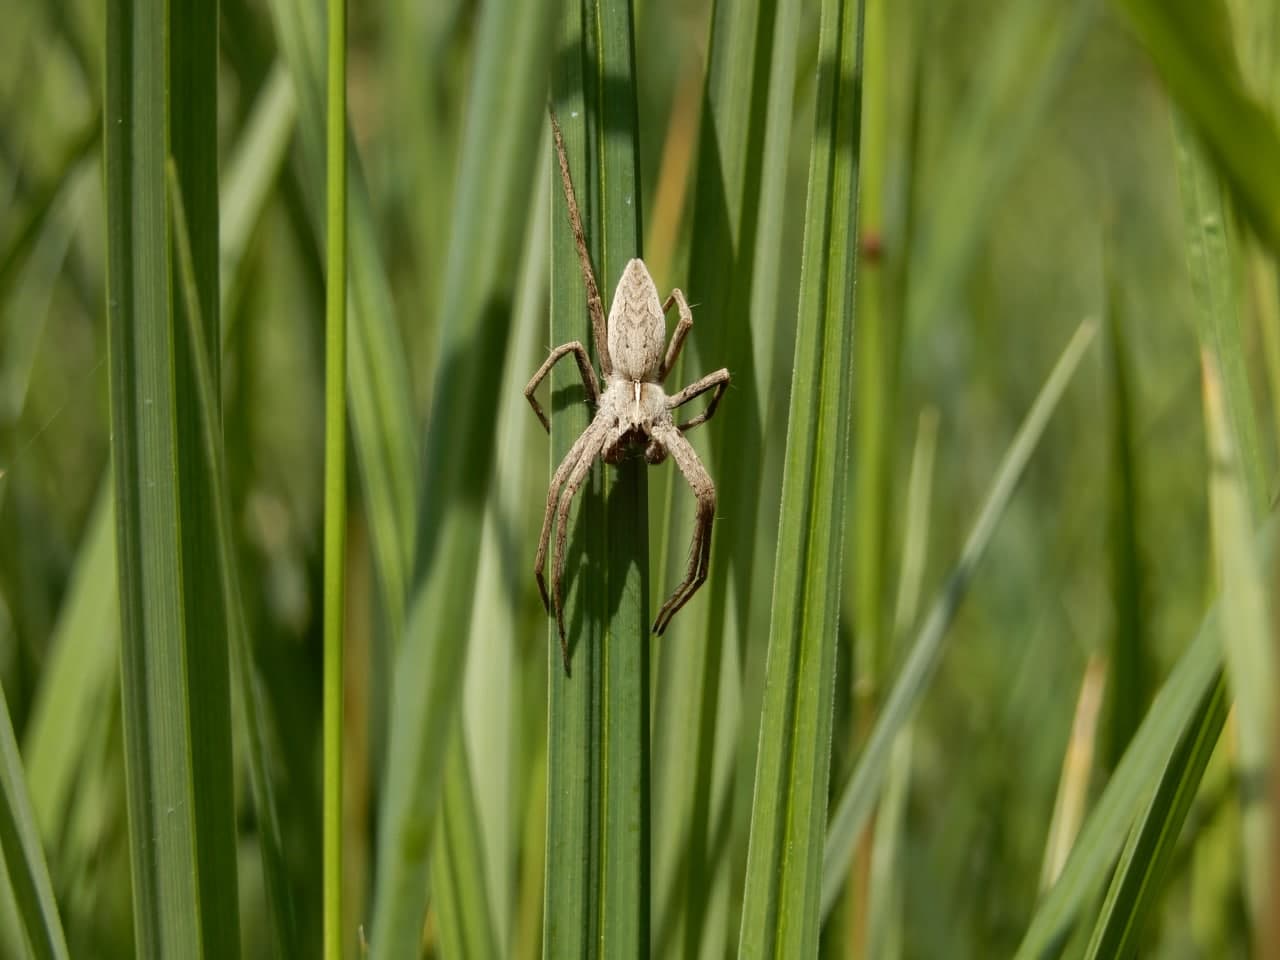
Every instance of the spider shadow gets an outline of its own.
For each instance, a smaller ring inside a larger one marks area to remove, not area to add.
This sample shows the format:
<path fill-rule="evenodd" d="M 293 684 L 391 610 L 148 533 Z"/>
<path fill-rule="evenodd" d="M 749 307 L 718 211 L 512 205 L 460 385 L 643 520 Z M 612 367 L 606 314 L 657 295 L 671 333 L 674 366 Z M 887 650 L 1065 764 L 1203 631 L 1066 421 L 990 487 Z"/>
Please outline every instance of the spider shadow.
<path fill-rule="evenodd" d="M 591 641 L 590 648 L 581 652 L 586 656 L 595 657 L 607 626 L 621 606 L 628 582 L 637 579 L 632 575 L 638 570 L 646 638 L 649 632 L 650 598 L 645 575 L 649 563 L 647 537 L 634 541 L 628 553 L 625 568 L 613 569 L 604 529 L 621 530 L 633 525 L 638 507 L 647 501 L 647 479 L 642 446 L 629 451 L 623 465 L 608 465 L 598 458 L 578 495 L 566 543 L 564 580 L 565 616 L 571 662 L 581 662 L 575 655 L 582 639 Z M 608 494 L 603 493 L 605 471 L 611 471 Z"/>

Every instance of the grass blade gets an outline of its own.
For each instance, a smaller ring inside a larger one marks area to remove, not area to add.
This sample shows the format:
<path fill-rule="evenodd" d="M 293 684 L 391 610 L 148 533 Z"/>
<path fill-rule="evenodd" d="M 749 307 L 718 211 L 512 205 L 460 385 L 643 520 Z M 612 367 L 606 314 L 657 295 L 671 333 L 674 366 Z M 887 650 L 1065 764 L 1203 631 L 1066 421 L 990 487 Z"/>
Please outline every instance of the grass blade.
<path fill-rule="evenodd" d="M 1093 337 L 1094 324 L 1086 322 L 1077 330 L 1041 390 L 1001 462 L 990 491 L 966 541 L 961 556 L 934 604 L 886 699 L 849 782 L 843 788 L 828 830 L 823 875 L 822 905 L 825 913 L 833 904 L 846 875 L 850 856 L 875 803 L 895 735 L 906 723 L 938 665 L 943 649 L 943 641 L 976 568 L 1043 432 Z"/>
<path fill-rule="evenodd" d="M 649 685 L 650 623 L 646 464 L 630 457 L 615 469 L 596 467 L 582 494 L 583 554 L 569 550 L 566 606 L 572 676 L 566 676 L 560 661 L 554 625 L 549 626 L 550 724 L 544 951 L 545 955 L 646 955 L 649 951 Z M 607 297 L 629 259 L 640 255 L 641 225 L 631 3 L 627 0 L 592 0 L 568 6 L 563 17 L 553 91 L 599 285 Z M 552 241 L 552 342 L 577 339 L 590 344 L 582 279 L 561 196 L 556 202 Z M 585 417 L 555 412 L 551 440 L 553 457 L 562 457 L 586 423 Z M 565 387 L 565 380 L 553 373 L 553 398 Z M 563 190 L 553 174 L 553 193 Z"/>
<path fill-rule="evenodd" d="M 263 698 L 254 674 L 238 574 L 233 554 L 234 539 L 229 495 L 221 439 L 224 435 L 220 406 L 214 398 L 211 365 L 199 344 L 207 343 L 198 296 L 185 209 L 172 162 L 167 168 L 175 244 L 192 355 L 201 444 L 211 482 L 216 528 L 214 547 L 226 609 L 225 616 L 229 629 L 232 670 L 239 695 L 236 703 L 248 748 L 250 781 L 261 826 L 258 833 L 265 874 L 269 923 L 273 939 L 270 945 L 277 956 L 288 957 L 298 952 L 277 810 L 271 788 L 271 780 L 264 754 Z"/>
<path fill-rule="evenodd" d="M 805 243 L 768 658 L 739 949 L 740 956 L 815 956 L 820 926 L 819 890 L 825 829 L 834 687 L 846 468 L 853 373 L 854 266 L 857 258 L 857 185 L 860 131 L 860 83 L 863 3 L 852 0 L 828 0 L 822 4 L 816 130 L 810 158 Z"/>
<path fill-rule="evenodd" d="M 0 686 L 0 854 L 32 952 L 38 960 L 65 960 L 69 955 L 35 816 L 29 796 L 5 695 Z"/>
<path fill-rule="evenodd" d="M 508 2 L 484 6 L 480 16 L 475 65 L 460 163 L 462 173 L 452 225 L 453 237 L 438 315 L 442 324 L 438 369 L 428 434 L 427 470 L 421 494 L 414 584 L 404 640 L 396 654 L 387 777 L 382 802 L 372 948 L 374 958 L 407 956 L 417 947 L 425 908 L 429 850 L 439 802 L 441 781 L 462 681 L 472 600 L 494 444 L 492 432 L 498 406 L 492 372 L 503 364 L 527 191 L 526 162 L 541 129 L 550 46 L 551 3 Z"/>
<path fill-rule="evenodd" d="M 347 352 L 346 313 L 347 303 L 346 154 L 346 0 L 329 0 L 327 7 L 326 187 L 325 398 L 324 579 L 323 622 L 324 639 L 323 700 L 323 949 L 326 960 L 341 960 L 344 953 L 343 918 L 343 735 L 346 526 L 346 398 Z"/>
<path fill-rule="evenodd" d="M 205 545 L 216 535 L 209 476 L 196 428 L 198 412 L 182 305 L 171 275 L 165 163 L 171 149 L 191 215 L 194 272 L 201 309 L 210 319 L 218 316 L 216 133 L 217 4 L 200 3 L 164 10 L 129 0 L 112 0 L 107 7 L 107 91 L 105 119 L 112 436 L 122 628 L 121 652 L 129 821 L 134 884 L 135 935 L 140 956 L 237 957 L 239 944 L 227 635 L 220 578 Z M 218 332 L 214 323 L 202 348 L 217 356 Z M 183 107 L 169 115 L 171 88 Z"/>

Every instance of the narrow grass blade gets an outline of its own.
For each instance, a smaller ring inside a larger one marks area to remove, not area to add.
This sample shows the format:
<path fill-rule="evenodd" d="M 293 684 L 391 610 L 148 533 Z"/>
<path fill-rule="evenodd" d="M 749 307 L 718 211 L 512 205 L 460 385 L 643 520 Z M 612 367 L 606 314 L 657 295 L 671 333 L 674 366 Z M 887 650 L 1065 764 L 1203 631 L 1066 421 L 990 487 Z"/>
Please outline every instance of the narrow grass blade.
<path fill-rule="evenodd" d="M 816 956 L 818 947 L 823 839 L 825 834 L 840 587 L 840 570 L 853 372 L 854 269 L 857 257 L 857 205 L 861 86 L 862 2 L 827 0 L 822 6 L 815 136 L 810 157 L 804 255 L 767 667 L 739 948 L 739 956 Z"/>
<path fill-rule="evenodd" d="M 1098 889 L 1108 870 L 1124 846 L 1137 819 L 1149 803 L 1152 783 L 1158 783 L 1177 747 L 1191 729 L 1211 730 L 1200 707 L 1216 685 L 1222 682 L 1222 630 L 1224 626 L 1220 601 L 1210 610 L 1198 632 L 1161 688 L 1102 794 L 1091 811 L 1056 884 L 1038 906 L 1016 955 L 1016 960 L 1031 960 L 1052 955 L 1069 931 L 1087 897 Z M 1265 572 L 1274 573 L 1274 546 L 1277 527 L 1274 516 L 1257 536 Z"/>
<path fill-rule="evenodd" d="M 875 804 L 894 736 L 906 723 L 941 659 L 943 642 L 978 564 L 1042 434 L 1092 339 L 1095 325 L 1087 321 L 1077 330 L 1046 381 L 1004 457 L 980 513 L 966 541 L 959 560 L 932 607 L 889 692 L 849 782 L 843 788 L 828 830 L 823 875 L 822 902 L 824 913 L 832 906 L 843 882 L 855 844 Z"/>
<path fill-rule="evenodd" d="M 210 480 L 216 526 L 214 544 L 230 640 L 232 671 L 237 691 L 238 724 L 243 728 L 248 751 L 250 782 L 260 823 L 258 834 L 266 882 L 271 948 L 276 956 L 285 957 L 297 954 L 296 935 L 279 824 L 264 749 L 265 735 L 263 699 L 253 669 L 240 584 L 234 556 L 234 537 L 224 454 L 220 440 L 224 435 L 220 406 L 214 394 L 211 364 L 200 345 L 208 343 L 201 314 L 185 209 L 174 166 L 170 163 L 167 168 L 175 245 L 192 356 L 200 439 Z"/>
<path fill-rule="evenodd" d="M 40 840 L 40 832 L 28 793 L 19 752 L 4 692 L 0 687 L 0 851 L 28 942 L 37 960 L 65 960 L 69 955 L 46 861 Z"/>
<path fill-rule="evenodd" d="M 1231 696 L 1235 705 L 1239 772 L 1245 784 L 1266 783 L 1274 727 L 1272 699 L 1277 677 L 1267 587 L 1258 562 L 1251 534 L 1250 513 L 1239 459 L 1234 448 L 1226 415 L 1221 375 L 1207 350 L 1202 357 L 1204 407 L 1210 455 L 1210 511 L 1218 584 L 1223 603 L 1224 651 Z M 1266 915 L 1269 862 L 1269 814 L 1263 797 L 1245 789 L 1241 799 L 1244 836 L 1244 890 L 1254 920 L 1259 923 Z"/>
<path fill-rule="evenodd" d="M 1248 220 L 1273 253 L 1280 252 L 1280 181 L 1273 174 L 1280 166 L 1280 136 L 1274 118 L 1248 93 L 1234 52 L 1227 2 L 1219 0 L 1113 0 L 1126 15 L 1136 35 L 1146 49 L 1176 104 L 1187 117 Z"/>
<path fill-rule="evenodd" d="M 457 727 L 445 767 L 439 839 L 432 858 L 432 888 L 435 892 L 434 909 L 440 924 L 441 956 L 465 958 L 501 957 L 495 938 L 493 924 L 486 895 L 485 860 L 464 735 Z"/>
<path fill-rule="evenodd" d="M 536 145 L 543 120 L 553 4 L 508 0 L 482 8 L 460 166 L 462 172 L 452 224 L 453 236 L 440 306 L 441 342 L 428 437 L 427 470 L 420 498 L 416 568 L 404 639 L 396 654 L 386 786 L 382 799 L 371 956 L 402 958 L 417 948 L 425 908 L 429 850 L 439 802 L 441 781 L 462 682 L 472 595 L 494 448 L 493 429 L 497 407 L 493 371 L 503 368 L 518 252 L 529 187 L 527 158 Z"/>
<path fill-rule="evenodd" d="M 346 496 L 347 266 L 346 12 L 345 0 L 329 0 L 327 7 L 326 185 L 325 276 L 325 384 L 324 589 L 323 612 L 324 650 L 323 693 L 323 949 L 326 960 L 340 960 L 344 954 L 343 915 L 343 735 L 346 526 Z"/>
<path fill-rule="evenodd" d="M 545 642 L 548 678 L 548 748 L 542 956 L 549 958 L 595 957 L 598 951 L 601 904 L 601 732 L 600 701 L 603 618 L 587 597 L 608 595 L 598 558 L 604 555 L 602 488 L 598 471 L 592 470 L 569 517 L 580 546 L 569 550 L 565 569 L 579 573 L 568 577 L 564 600 L 573 675 L 565 677 L 554 623 L 548 623 Z M 598 238 L 595 173 L 586 161 L 589 154 L 582 35 L 584 18 L 581 2 L 564 3 L 551 82 L 553 103 L 560 122 L 589 245 Z M 555 163 L 547 187 L 551 191 L 550 284 L 550 346 L 577 339 L 596 352 L 588 314 L 585 288 L 567 219 L 567 207 Z M 550 456 L 545 476 L 549 478 L 591 420 L 579 373 L 562 363 L 551 372 Z"/>
<path fill-rule="evenodd" d="M 1134 828 L 1116 870 L 1088 947 L 1087 960 L 1135 956 L 1138 952 L 1144 925 L 1162 890 L 1162 882 L 1169 869 L 1188 810 L 1200 786 L 1203 774 L 1223 730 L 1229 705 L 1226 688 L 1220 677 L 1203 699 L 1159 779 L 1149 804 Z"/>
<path fill-rule="evenodd" d="M 112 459 L 115 473 L 117 548 L 121 597 L 123 703 L 136 940 L 141 957 L 237 957 L 239 945 L 227 634 L 220 577 L 206 546 L 216 534 L 209 475 L 198 435 L 198 413 L 184 311 L 171 274 L 165 163 L 171 149 L 191 216 L 194 275 L 203 314 L 218 317 L 216 134 L 217 5 L 205 2 L 164 10 L 126 0 L 112 0 L 107 7 L 107 90 L 105 119 Z M 216 357 L 217 325 L 211 324 L 202 347 Z M 169 114 L 170 90 L 183 107 Z"/>
<path fill-rule="evenodd" d="M 1241 335 L 1241 317 L 1236 289 L 1236 262 L 1227 216 L 1216 174 L 1206 166 L 1185 125 L 1179 124 L 1176 131 L 1177 166 L 1186 235 L 1188 268 L 1197 306 L 1197 326 L 1202 347 L 1210 351 L 1221 370 L 1228 418 L 1252 517 L 1260 516 L 1267 503 L 1266 475 L 1252 403 L 1246 348 Z"/>

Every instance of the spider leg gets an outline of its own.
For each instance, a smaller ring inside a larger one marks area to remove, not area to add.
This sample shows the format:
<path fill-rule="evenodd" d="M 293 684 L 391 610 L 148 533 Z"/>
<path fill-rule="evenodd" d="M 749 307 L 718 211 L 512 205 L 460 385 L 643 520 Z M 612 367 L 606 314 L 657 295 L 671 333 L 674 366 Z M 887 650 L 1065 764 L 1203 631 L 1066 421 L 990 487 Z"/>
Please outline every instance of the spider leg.
<path fill-rule="evenodd" d="M 572 501 L 596 458 L 604 447 L 607 431 L 603 425 L 597 427 L 594 423 L 583 435 L 591 437 L 579 453 L 579 459 L 566 479 L 558 510 L 557 525 L 552 564 L 552 591 L 555 616 L 559 634 L 566 676 L 569 672 L 569 656 L 564 619 L 562 590 L 569 514 Z"/>
<path fill-rule="evenodd" d="M 525 387 L 524 394 L 546 430 L 550 432 L 549 421 L 537 400 L 535 394 L 537 387 L 558 361 L 568 353 L 573 352 L 589 399 L 593 407 L 599 402 L 599 386 L 585 348 L 578 340 L 560 345 L 554 349 Z"/>
<path fill-rule="evenodd" d="M 686 422 L 678 425 L 679 431 L 684 432 L 708 420 L 714 413 L 722 395 L 730 382 L 730 375 L 727 369 L 723 368 L 713 373 L 705 376 L 667 399 L 668 409 L 675 409 L 713 388 L 715 391 L 708 405 L 704 411 Z"/>
<path fill-rule="evenodd" d="M 611 357 L 608 350 L 607 327 L 602 302 L 586 244 L 585 235 L 570 173 L 562 132 L 553 108 L 549 104 L 548 108 L 570 224 L 574 239 L 586 289 L 588 311 L 590 315 L 595 343 L 603 374 L 607 377 L 612 373 Z"/>
<path fill-rule="evenodd" d="M 659 370 L 657 381 L 664 382 L 674 366 L 686 338 L 693 324 L 692 314 L 683 292 L 675 287 L 662 306 L 664 315 L 674 303 L 678 306 L 679 320 L 670 340 L 665 358 Z"/>
<path fill-rule="evenodd" d="M 552 522 L 560 499 L 565 480 L 581 458 L 583 451 L 594 438 L 594 432 L 597 428 L 594 420 L 576 440 L 557 468 L 549 487 L 546 506 L 535 561 L 535 576 L 544 607 L 550 614 L 551 606 L 544 575 L 544 568 L 549 545 Z"/>
<path fill-rule="evenodd" d="M 653 427 L 653 439 L 667 449 L 696 496 L 698 502 L 686 576 L 660 610 L 653 626 L 653 632 L 659 636 L 663 633 L 674 616 L 706 580 L 708 572 L 716 497 L 714 483 L 691 445 L 678 428 L 669 423 Z"/>

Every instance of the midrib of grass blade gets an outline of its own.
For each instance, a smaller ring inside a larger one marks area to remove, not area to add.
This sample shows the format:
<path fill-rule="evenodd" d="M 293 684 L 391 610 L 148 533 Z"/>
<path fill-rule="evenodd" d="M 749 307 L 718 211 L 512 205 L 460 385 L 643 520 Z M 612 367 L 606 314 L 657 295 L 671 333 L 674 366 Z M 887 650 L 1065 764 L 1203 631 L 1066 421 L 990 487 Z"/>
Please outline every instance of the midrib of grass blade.
<path fill-rule="evenodd" d="M 804 254 L 767 667 L 739 949 L 739 956 L 816 956 L 818 947 L 823 839 L 825 833 L 839 601 L 845 482 L 853 372 L 854 271 L 857 255 L 857 186 L 860 134 L 862 2 L 827 0 L 822 4 L 816 125 L 810 158 Z"/>
<path fill-rule="evenodd" d="M 552 3 L 507 1 L 484 6 L 478 23 L 476 54 L 459 166 L 461 174 L 451 226 L 452 238 L 438 315 L 442 324 L 423 488 L 420 493 L 416 561 L 404 639 L 396 650 L 386 782 L 382 799 L 371 957 L 403 957 L 417 949 L 425 907 L 429 851 L 439 803 L 441 781 L 462 682 L 472 597 L 494 446 L 494 424 L 498 407 L 493 371 L 503 368 L 517 256 L 528 206 L 527 158 L 536 145 L 544 114 L 546 69 L 551 51 Z"/>
<path fill-rule="evenodd" d="M 272 782 L 265 756 L 264 698 L 256 682 L 237 567 L 234 554 L 234 535 L 224 453 L 221 447 L 223 427 L 219 403 L 214 393 L 211 363 L 200 345 L 209 343 L 201 314 L 185 208 L 173 163 L 167 164 L 170 209 L 192 359 L 201 444 L 209 476 L 215 519 L 214 551 L 226 607 L 224 614 L 230 641 L 232 673 L 239 694 L 235 702 L 249 757 L 249 776 L 259 822 L 258 837 L 266 883 L 268 925 L 272 937 L 270 949 L 277 957 L 289 957 L 297 954 L 297 939 L 278 815 L 271 786 Z"/>
<path fill-rule="evenodd" d="M 1125 14 L 1138 39 L 1148 53 L 1172 97 L 1191 125 L 1254 229 L 1274 253 L 1280 252 L 1280 181 L 1273 173 L 1280 168 L 1280 135 L 1272 115 L 1247 92 L 1234 52 L 1226 0 L 1114 0 L 1114 4 Z"/>
<path fill-rule="evenodd" d="M 717 485 L 717 521 L 711 574 L 701 593 L 673 622 L 663 653 L 654 759 L 664 765 L 653 781 L 661 785 L 664 809 L 655 862 L 658 948 L 660 953 L 681 928 L 685 957 L 727 950 L 732 859 L 716 852 L 716 824 L 733 819 L 733 779 L 738 745 L 736 704 L 742 654 L 755 639 L 766 643 L 767 618 L 751 613 L 768 601 L 751 590 L 759 562 L 770 563 L 771 539 L 757 534 L 754 523 L 764 482 L 759 468 L 773 367 L 779 277 L 786 259 L 777 254 L 785 210 L 786 163 L 792 120 L 799 5 L 747 3 L 715 5 L 697 167 L 688 276 L 680 282 L 696 306 L 690 343 L 696 346 L 697 364 L 685 359 L 668 385 L 669 390 L 722 365 L 733 373 L 732 391 L 701 441 L 710 447 L 709 468 Z M 662 528 L 667 546 L 663 591 L 684 568 L 691 499 L 679 475 L 674 475 Z"/>
<path fill-rule="evenodd" d="M 1003 458 L 981 510 L 967 538 L 960 557 L 933 604 L 886 697 L 848 783 L 842 789 L 827 834 L 822 883 L 823 914 L 831 908 L 846 877 L 850 857 L 859 836 L 873 810 L 895 736 L 910 717 L 940 661 L 946 635 L 981 558 L 1041 436 L 1093 337 L 1094 324 L 1087 322 L 1076 331 L 1041 390 Z"/>
<path fill-rule="evenodd" d="M 40 840 L 40 833 L 29 794 L 5 694 L 0 687 L 0 853 L 30 948 L 38 960 L 62 960 L 69 956 L 47 864 Z"/>
<path fill-rule="evenodd" d="M 203 2 L 163 11 L 127 0 L 111 0 L 107 7 L 107 93 L 105 121 L 111 410 L 122 631 L 121 651 L 126 769 L 137 947 L 141 957 L 236 957 L 240 953 L 230 723 L 228 650 L 221 583 L 205 545 L 217 533 L 211 507 L 210 477 L 200 448 L 189 344 L 171 274 L 165 163 L 171 150 L 191 213 L 193 268 L 201 308 L 211 319 L 218 316 L 216 133 L 217 6 Z M 214 351 L 220 341 L 214 324 L 203 349 Z M 169 116 L 170 94 L 183 107 Z"/>
<path fill-rule="evenodd" d="M 1194 729 L 1211 731 L 1212 713 L 1206 718 L 1198 709 L 1212 689 L 1222 681 L 1222 601 L 1221 597 L 1205 618 L 1195 638 L 1188 645 L 1155 699 L 1098 801 L 1094 805 L 1057 882 L 1039 904 L 1014 960 L 1031 960 L 1046 956 L 1069 930 L 1087 897 L 1104 883 L 1110 867 L 1125 844 L 1140 813 L 1148 805 L 1152 783 L 1158 783 L 1179 743 Z M 1278 522 L 1274 514 L 1255 537 L 1264 576 L 1274 575 L 1274 548 Z"/>

